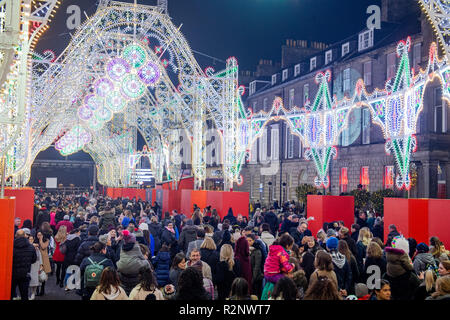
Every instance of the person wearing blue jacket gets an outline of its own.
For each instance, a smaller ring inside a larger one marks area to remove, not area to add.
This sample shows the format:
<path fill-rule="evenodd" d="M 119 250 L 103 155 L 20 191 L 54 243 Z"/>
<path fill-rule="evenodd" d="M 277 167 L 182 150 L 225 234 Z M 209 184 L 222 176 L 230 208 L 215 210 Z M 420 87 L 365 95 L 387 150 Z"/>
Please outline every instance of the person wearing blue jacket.
<path fill-rule="evenodd" d="M 160 250 L 156 257 L 152 258 L 152 263 L 154 267 L 158 284 L 159 287 L 163 287 L 168 284 L 170 284 L 170 269 L 171 259 L 169 251 L 167 245 L 163 245 Z"/>

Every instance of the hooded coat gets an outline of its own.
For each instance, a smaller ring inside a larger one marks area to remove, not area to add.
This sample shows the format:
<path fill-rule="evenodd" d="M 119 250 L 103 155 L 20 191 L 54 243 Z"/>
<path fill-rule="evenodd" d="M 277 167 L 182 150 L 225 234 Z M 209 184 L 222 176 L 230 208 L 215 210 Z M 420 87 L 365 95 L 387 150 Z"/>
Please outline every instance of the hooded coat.
<path fill-rule="evenodd" d="M 104 211 L 104 212 L 100 219 L 99 223 L 99 227 L 101 230 L 108 231 L 111 229 L 116 228 L 118 224 L 117 224 L 115 216 L 112 210 L 107 210 L 109 211 Z"/>
<path fill-rule="evenodd" d="M 289 255 L 283 247 L 279 245 L 271 245 L 269 248 L 269 252 L 266 260 L 264 266 L 264 276 L 272 276 L 277 274 L 286 273 L 290 272 L 294 267 L 293 265 L 289 263 Z"/>
<path fill-rule="evenodd" d="M 413 266 L 410 261 L 409 257 L 403 250 L 389 247 L 385 247 L 387 262 L 387 272 L 382 278 L 389 281 L 391 286 L 391 300 L 412 300 L 416 289 L 420 286 L 420 281 L 417 276 L 413 271 Z"/>
<path fill-rule="evenodd" d="M 203 248 L 200 249 L 201 260 L 209 265 L 211 269 L 212 276 L 213 280 L 215 277 L 215 273 L 216 267 L 219 261 L 219 253 L 215 250 Z"/>
<path fill-rule="evenodd" d="M 236 241 L 235 254 L 235 259 L 239 262 L 241 269 L 240 276 L 246 279 L 248 283 L 249 295 L 252 287 L 252 270 L 250 258 L 249 245 L 245 237 L 241 237 Z"/>
<path fill-rule="evenodd" d="M 414 259 L 413 265 L 415 273 L 418 275 L 422 272 L 426 271 L 430 265 L 431 266 L 436 267 L 435 260 L 431 253 L 426 253 L 422 252 L 424 253 L 418 253 Z"/>
<path fill-rule="evenodd" d="M 78 249 L 77 253 L 75 257 L 75 263 L 79 265 L 81 265 L 80 264 L 84 258 L 90 256 L 91 252 L 90 247 L 94 245 L 100 239 L 96 236 L 91 236 L 87 236 L 89 237 L 81 243 Z"/>
<path fill-rule="evenodd" d="M 347 291 L 347 293 L 351 292 L 352 277 L 352 273 L 351 268 L 349 263 L 344 255 L 335 251 L 331 251 L 332 262 L 334 267 L 334 271 L 336 275 L 338 283 L 338 289 L 342 289 Z"/>
<path fill-rule="evenodd" d="M 161 246 L 161 242 L 162 228 L 161 224 L 152 222 L 153 223 L 148 224 L 149 230 L 154 239 L 154 249 L 156 255 L 159 250 L 160 250 Z"/>

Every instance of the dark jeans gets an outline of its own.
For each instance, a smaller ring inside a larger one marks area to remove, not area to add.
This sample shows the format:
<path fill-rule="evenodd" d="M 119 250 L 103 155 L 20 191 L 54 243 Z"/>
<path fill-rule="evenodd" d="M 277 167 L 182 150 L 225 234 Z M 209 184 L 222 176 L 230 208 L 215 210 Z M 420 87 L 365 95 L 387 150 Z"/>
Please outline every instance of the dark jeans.
<path fill-rule="evenodd" d="M 56 266 L 56 278 L 58 283 L 63 281 L 65 276 L 65 273 L 61 274 L 63 273 L 60 271 L 64 270 L 63 266 L 63 262 L 55 262 Z"/>
<path fill-rule="evenodd" d="M 18 285 L 21 298 L 21 300 L 29 300 L 28 297 L 28 292 L 30 280 L 30 276 L 28 276 L 24 278 L 12 278 L 11 295 L 13 297 L 15 297 L 16 293 L 16 288 Z"/>

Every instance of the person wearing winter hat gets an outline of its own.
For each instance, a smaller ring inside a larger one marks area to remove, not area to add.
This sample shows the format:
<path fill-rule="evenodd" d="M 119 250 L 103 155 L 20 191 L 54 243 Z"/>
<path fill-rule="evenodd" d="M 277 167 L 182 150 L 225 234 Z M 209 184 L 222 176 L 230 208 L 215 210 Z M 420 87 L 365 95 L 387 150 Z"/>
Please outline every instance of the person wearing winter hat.
<path fill-rule="evenodd" d="M 123 217 L 123 218 L 121 223 L 124 229 L 127 228 L 131 220 L 127 216 Z"/>
<path fill-rule="evenodd" d="M 338 246 L 339 240 L 334 237 L 330 237 L 326 243 L 327 250 L 330 254 L 332 258 L 332 262 L 334 267 L 334 271 L 336 275 L 338 283 L 338 288 L 343 296 L 347 296 L 351 290 L 352 274 L 350 265 L 345 256 L 338 251 Z"/>
<path fill-rule="evenodd" d="M 355 286 L 355 294 L 359 301 L 360 300 L 369 300 L 370 296 L 368 288 L 366 284 L 362 283 L 357 283 Z"/>
<path fill-rule="evenodd" d="M 419 276 L 422 272 L 424 272 L 430 268 L 434 270 L 438 270 L 436 265 L 435 260 L 431 253 L 429 253 L 429 248 L 426 244 L 422 242 L 417 245 L 416 250 L 415 257 L 414 255 L 413 265 L 415 273 Z"/>
<path fill-rule="evenodd" d="M 414 271 L 414 267 L 408 254 L 409 252 L 409 243 L 403 236 L 397 236 L 392 239 L 391 243 L 392 247 L 387 247 L 385 248 L 387 264 L 386 273 L 382 278 L 389 281 L 392 295 L 392 300 L 412 300 L 415 292 L 420 283 L 420 281 Z"/>
<path fill-rule="evenodd" d="M 117 264 L 117 268 L 121 282 L 128 296 L 131 291 L 139 282 L 139 273 L 142 268 L 151 268 L 148 260 L 142 253 L 139 245 L 136 241 L 135 235 L 131 233 L 127 230 L 122 231 L 123 237 L 123 244 L 120 253 L 120 258 Z"/>
<path fill-rule="evenodd" d="M 73 229 L 74 227 L 72 222 L 70 222 L 70 216 L 66 214 L 63 219 L 63 220 L 58 222 L 56 225 L 55 230 L 58 231 L 60 227 L 64 225 L 67 229 L 67 233 L 70 233 Z"/>
<path fill-rule="evenodd" d="M 78 248 L 77 253 L 75 257 L 75 264 L 80 265 L 83 259 L 91 255 L 90 247 L 100 240 L 98 238 L 98 234 L 99 228 L 95 225 L 90 225 L 87 231 L 87 238 L 81 242 L 80 246 Z"/>

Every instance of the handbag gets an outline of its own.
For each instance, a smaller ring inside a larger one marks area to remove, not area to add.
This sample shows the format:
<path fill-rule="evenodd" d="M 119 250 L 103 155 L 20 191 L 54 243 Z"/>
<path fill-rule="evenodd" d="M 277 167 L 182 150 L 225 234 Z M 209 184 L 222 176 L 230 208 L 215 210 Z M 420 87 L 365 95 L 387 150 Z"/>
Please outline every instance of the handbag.
<path fill-rule="evenodd" d="M 39 282 L 43 283 L 44 282 L 48 280 L 48 276 L 42 269 L 39 273 Z"/>

